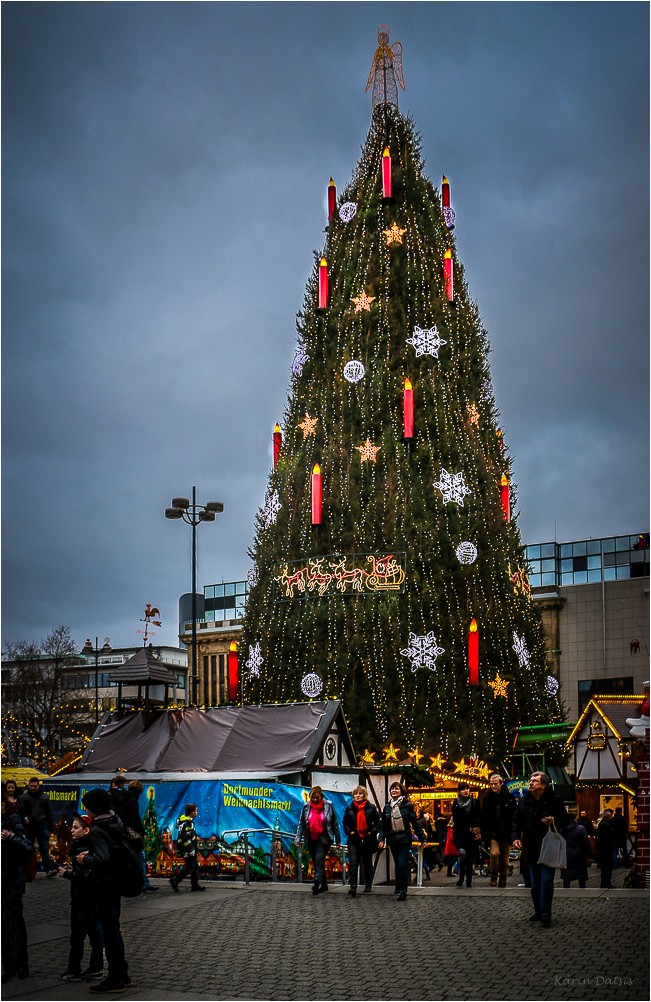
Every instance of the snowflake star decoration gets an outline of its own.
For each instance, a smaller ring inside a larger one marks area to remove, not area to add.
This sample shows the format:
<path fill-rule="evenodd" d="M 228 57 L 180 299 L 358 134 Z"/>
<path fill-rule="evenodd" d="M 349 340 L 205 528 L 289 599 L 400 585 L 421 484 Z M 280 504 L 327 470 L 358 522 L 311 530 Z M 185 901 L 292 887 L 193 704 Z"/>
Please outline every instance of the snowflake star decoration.
<path fill-rule="evenodd" d="M 264 662 L 264 660 L 261 654 L 261 645 L 259 642 L 248 648 L 249 653 L 245 665 L 249 672 L 250 676 L 254 676 L 258 677 L 260 674 L 260 669 Z"/>
<path fill-rule="evenodd" d="M 388 245 L 390 246 L 394 244 L 403 244 L 403 239 L 406 229 L 398 227 L 395 221 L 390 228 L 382 231 Z"/>
<path fill-rule="evenodd" d="M 360 452 L 360 462 L 362 463 L 367 461 L 376 462 L 377 452 L 379 452 L 381 447 L 374 446 L 368 437 L 366 441 L 363 445 L 355 447 L 356 450 Z"/>
<path fill-rule="evenodd" d="M 499 672 L 498 672 L 493 681 L 488 681 L 488 685 L 493 689 L 494 698 L 501 697 L 507 698 L 507 689 L 510 682 L 500 677 Z"/>
<path fill-rule="evenodd" d="M 530 655 L 526 645 L 524 637 L 520 636 L 514 631 L 513 636 L 514 643 L 513 643 L 512 648 L 515 652 L 518 659 L 519 667 L 521 668 L 529 666 L 530 659 Z"/>
<path fill-rule="evenodd" d="M 310 698 L 314 698 L 322 692 L 323 688 L 323 683 L 319 676 L 315 673 L 308 673 L 301 679 L 301 689 L 304 694 Z"/>
<path fill-rule="evenodd" d="M 305 363 L 308 361 L 309 357 L 305 351 L 301 348 L 296 348 L 295 355 L 291 367 L 292 374 L 296 377 L 300 377 L 302 373 Z"/>
<path fill-rule="evenodd" d="M 409 659 L 411 663 L 411 669 L 414 674 L 419 667 L 425 667 L 432 671 L 436 671 L 436 659 L 440 654 L 444 653 L 444 649 L 437 646 L 436 639 L 433 631 L 430 631 L 427 635 L 417 635 L 413 633 L 409 632 L 409 646 L 399 652 L 401 655 Z"/>
<path fill-rule="evenodd" d="M 426 353 L 438 359 L 438 354 L 439 348 L 448 342 L 440 338 L 437 326 L 435 325 L 427 330 L 416 326 L 414 330 L 413 338 L 408 338 L 406 343 L 411 345 L 415 348 L 417 358 Z"/>
<path fill-rule="evenodd" d="M 364 311 L 370 312 L 371 308 L 371 304 L 377 298 L 374 296 L 368 296 L 363 290 L 357 297 L 351 297 L 351 301 L 355 304 L 355 313 L 360 313 Z"/>
<path fill-rule="evenodd" d="M 347 201 L 340 206 L 339 215 L 344 224 L 350 222 L 354 217 L 357 211 L 357 205 L 351 201 Z"/>
<path fill-rule="evenodd" d="M 258 584 L 259 580 L 259 574 L 257 566 L 253 565 L 247 572 L 247 580 L 250 586 L 254 587 Z"/>
<path fill-rule="evenodd" d="M 318 418 L 312 418 L 306 410 L 305 420 L 297 425 L 301 429 L 304 439 L 310 436 L 315 436 L 316 432 L 316 427 L 318 422 Z"/>
<path fill-rule="evenodd" d="M 266 496 L 265 504 L 262 510 L 264 528 L 267 529 L 272 524 L 276 522 L 277 516 L 282 506 L 279 499 L 279 493 L 275 491 Z"/>
<path fill-rule="evenodd" d="M 440 480 L 432 485 L 441 491 L 444 505 L 453 502 L 464 507 L 464 496 L 473 492 L 466 486 L 463 472 L 455 473 L 450 473 L 442 467 Z"/>

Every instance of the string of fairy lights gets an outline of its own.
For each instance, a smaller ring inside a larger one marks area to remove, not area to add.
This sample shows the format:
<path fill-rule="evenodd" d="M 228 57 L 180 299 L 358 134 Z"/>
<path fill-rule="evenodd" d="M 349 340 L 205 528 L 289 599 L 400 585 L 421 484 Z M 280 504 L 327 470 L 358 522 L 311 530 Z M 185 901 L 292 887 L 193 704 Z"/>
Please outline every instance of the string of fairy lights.
<path fill-rule="evenodd" d="M 511 512 L 518 502 L 490 381 L 488 338 L 469 294 L 450 229 L 444 223 L 439 194 L 424 175 L 418 142 L 409 123 L 390 111 L 375 118 L 351 183 L 341 192 L 339 212 L 330 219 L 324 253 L 317 255 L 297 321 L 298 343 L 291 371 L 291 390 L 283 419 L 285 432 L 279 464 L 270 476 L 265 504 L 258 516 L 252 553 L 258 578 L 249 595 L 243 633 L 243 649 L 258 646 L 262 664 L 244 683 L 252 700 L 290 702 L 297 698 L 302 680 L 311 677 L 307 694 L 371 702 L 380 739 L 398 738 L 413 747 L 434 735 L 443 754 L 459 754 L 470 715 L 476 749 L 490 755 L 507 746 L 512 719 L 563 719 L 558 695 L 545 688 L 547 673 L 543 628 L 530 603 L 516 517 L 505 518 L 499 485 L 505 476 Z M 380 593 L 364 599 L 335 595 L 278 602 L 272 584 L 282 561 L 303 560 L 316 553 L 387 552 L 388 545 L 409 552 L 408 585 L 402 594 Z M 481 638 L 482 685 L 468 686 L 466 655 L 467 626 L 475 616 Z M 385 148 L 389 148 L 395 176 L 413 197 L 383 201 L 377 198 Z M 403 388 L 408 378 L 417 404 L 417 436 L 408 446 L 403 441 Z M 311 478 L 317 465 L 323 481 L 323 520 L 316 533 L 310 515 Z M 410 639 L 431 636 L 438 655 L 426 666 L 405 655 Z M 443 264 L 446 250 L 452 250 L 454 297 L 449 301 Z M 325 260 L 327 264 L 328 306 L 318 309 Z M 474 554 L 472 561 L 457 556 L 461 544 Z"/>

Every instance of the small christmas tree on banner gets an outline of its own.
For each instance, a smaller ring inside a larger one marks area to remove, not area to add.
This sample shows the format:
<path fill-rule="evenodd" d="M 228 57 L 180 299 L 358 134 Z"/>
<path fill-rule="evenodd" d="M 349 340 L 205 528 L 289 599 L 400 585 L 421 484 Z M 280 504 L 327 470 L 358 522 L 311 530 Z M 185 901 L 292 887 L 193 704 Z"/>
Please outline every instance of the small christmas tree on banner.
<path fill-rule="evenodd" d="M 257 519 L 249 597 L 241 646 L 246 700 L 252 702 L 282 702 L 313 698 L 342 698 L 357 747 L 395 743 L 452 756 L 472 753 L 497 760 L 511 747 L 515 725 L 562 720 L 561 704 L 545 687 L 548 672 L 540 617 L 531 600 L 517 522 L 511 462 L 504 447 L 489 371 L 487 337 L 469 294 L 441 197 L 424 174 L 419 144 L 410 121 L 397 111 L 398 84 L 404 88 L 401 48 L 382 25 L 369 81 L 374 86 L 372 125 L 351 183 L 342 191 L 328 225 L 326 246 L 317 255 L 297 324 L 298 341 L 283 428 L 282 460 L 270 475 L 266 499 Z M 508 483 L 508 512 L 505 505 L 504 480 Z"/>

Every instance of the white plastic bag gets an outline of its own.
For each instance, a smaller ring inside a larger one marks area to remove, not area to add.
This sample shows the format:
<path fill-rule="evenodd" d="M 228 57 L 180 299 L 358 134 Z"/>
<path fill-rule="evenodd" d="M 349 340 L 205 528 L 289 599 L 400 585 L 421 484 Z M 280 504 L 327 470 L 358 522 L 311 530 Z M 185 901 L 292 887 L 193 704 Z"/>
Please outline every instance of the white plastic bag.
<path fill-rule="evenodd" d="M 538 863 L 552 869 L 565 868 L 567 864 L 566 840 L 557 832 L 554 822 L 543 839 Z"/>

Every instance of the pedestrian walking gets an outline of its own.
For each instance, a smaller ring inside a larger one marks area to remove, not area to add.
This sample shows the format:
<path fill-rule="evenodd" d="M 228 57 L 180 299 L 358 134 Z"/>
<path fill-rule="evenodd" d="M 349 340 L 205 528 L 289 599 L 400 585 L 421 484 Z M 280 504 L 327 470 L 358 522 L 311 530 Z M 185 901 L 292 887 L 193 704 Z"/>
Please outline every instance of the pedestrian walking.
<path fill-rule="evenodd" d="M 381 834 L 381 823 L 379 813 L 374 805 L 368 801 L 367 788 L 358 785 L 352 792 L 352 803 L 346 807 L 343 818 L 343 827 L 347 840 L 349 863 L 349 895 L 355 898 L 358 884 L 358 873 L 360 866 L 364 882 L 364 893 L 370 893 L 372 889 L 374 862 L 374 856 L 378 849 L 378 839 Z"/>
<path fill-rule="evenodd" d="M 454 823 L 451 818 L 447 824 L 446 837 L 444 846 L 443 857 L 444 863 L 447 867 L 446 877 L 452 877 L 454 867 L 458 864 L 459 854 L 454 841 Z"/>
<path fill-rule="evenodd" d="M 523 849 L 528 859 L 531 884 L 531 895 L 535 911 L 529 920 L 539 922 L 544 927 L 551 926 L 552 903 L 554 886 L 555 869 L 538 863 L 543 839 L 553 823 L 559 831 L 565 831 L 568 819 L 567 812 L 561 800 L 552 790 L 550 777 L 545 772 L 536 772 L 531 775 L 529 789 L 521 798 L 516 807 L 512 825 L 512 844 L 517 849 Z"/>
<path fill-rule="evenodd" d="M 71 843 L 68 862 L 59 868 L 59 874 L 70 882 L 70 947 L 67 966 L 59 980 L 69 982 L 80 982 L 85 978 L 92 979 L 101 977 L 103 970 L 103 947 L 102 936 L 93 889 L 89 881 L 84 875 L 78 855 L 91 850 L 90 827 L 89 819 L 75 813 L 72 817 L 70 824 Z M 82 972 L 82 963 L 86 938 L 91 948 L 88 966 Z"/>
<path fill-rule="evenodd" d="M 490 886 L 506 887 L 509 867 L 509 855 L 511 847 L 511 827 L 516 804 L 515 799 L 505 785 L 500 775 L 494 772 L 489 779 L 489 790 L 485 792 L 480 810 L 482 838 L 488 847 L 490 854 Z"/>
<path fill-rule="evenodd" d="M 409 864 L 412 845 L 412 831 L 422 845 L 426 840 L 412 804 L 407 798 L 405 786 L 395 781 L 389 788 L 390 799 L 384 807 L 382 814 L 383 841 L 378 844 L 381 849 L 387 844 L 392 854 L 395 870 L 395 891 L 398 901 L 406 901 L 409 878 Z"/>
<path fill-rule="evenodd" d="M 305 839 L 313 864 L 314 871 L 313 896 L 328 891 L 325 864 L 327 853 L 331 845 L 341 843 L 338 823 L 332 802 L 326 799 L 321 786 L 314 786 L 310 791 L 308 802 L 302 808 L 294 842 L 298 846 Z"/>
<path fill-rule="evenodd" d="M 184 880 L 186 876 L 190 877 L 190 890 L 194 892 L 205 891 L 205 887 L 199 884 L 199 871 L 197 849 L 197 835 L 194 822 L 198 812 L 197 804 L 187 803 L 183 814 L 179 817 L 176 823 L 178 832 L 177 845 L 177 854 L 183 858 L 183 867 L 177 874 L 173 874 L 169 881 L 175 893 L 178 893 L 178 886 Z"/>
<path fill-rule="evenodd" d="M 628 833 L 628 827 L 622 811 L 622 807 L 617 807 L 613 816 L 610 822 L 614 837 L 614 861 L 615 867 L 619 866 L 619 855 L 621 852 L 621 866 L 629 866 Z"/>
<path fill-rule="evenodd" d="M 123 824 L 112 809 L 109 794 L 106 790 L 94 788 L 83 794 L 82 803 L 91 818 L 90 849 L 77 853 L 77 860 L 81 864 L 84 878 L 89 880 L 92 888 L 102 935 L 108 970 L 107 976 L 90 988 L 90 992 L 100 994 L 112 993 L 130 987 L 131 982 L 120 925 L 121 906 L 120 871 L 122 848 L 125 842 Z"/>
<path fill-rule="evenodd" d="M 23 815 L 23 820 L 26 832 L 33 845 L 38 844 L 39 853 L 47 877 L 56 877 L 58 873 L 56 865 L 51 858 L 49 850 L 49 839 L 53 826 L 52 812 L 48 794 L 43 791 L 40 781 L 36 776 L 28 781 L 28 787 L 20 797 Z"/>
<path fill-rule="evenodd" d="M 615 842 L 615 836 L 612 827 L 613 810 L 605 809 L 601 812 L 595 835 L 597 859 L 601 871 L 600 888 L 612 888 L 612 878 Z"/>
<path fill-rule="evenodd" d="M 588 862 L 592 854 L 589 837 L 584 827 L 578 823 L 575 817 L 570 814 L 568 823 L 564 833 L 567 855 L 567 867 L 560 870 L 564 888 L 569 888 L 574 880 L 578 881 L 579 888 L 585 888 L 588 876 Z"/>
<path fill-rule="evenodd" d="M 23 912 L 23 898 L 26 882 L 26 866 L 34 851 L 21 819 L 17 813 L 8 810 L 8 799 L 6 791 L 2 789 L 1 854 L 1 928 L 2 936 L 1 951 L 3 972 L 2 983 L 7 983 L 16 977 L 21 981 L 29 976 L 29 965 L 27 935 Z"/>
<path fill-rule="evenodd" d="M 458 787 L 458 796 L 452 807 L 452 817 L 454 822 L 453 835 L 455 845 L 459 853 L 459 875 L 456 886 L 463 886 L 465 877 L 466 888 L 472 886 L 473 867 L 478 856 L 481 837 L 481 821 L 479 803 L 471 794 L 468 782 L 462 781 Z"/>

